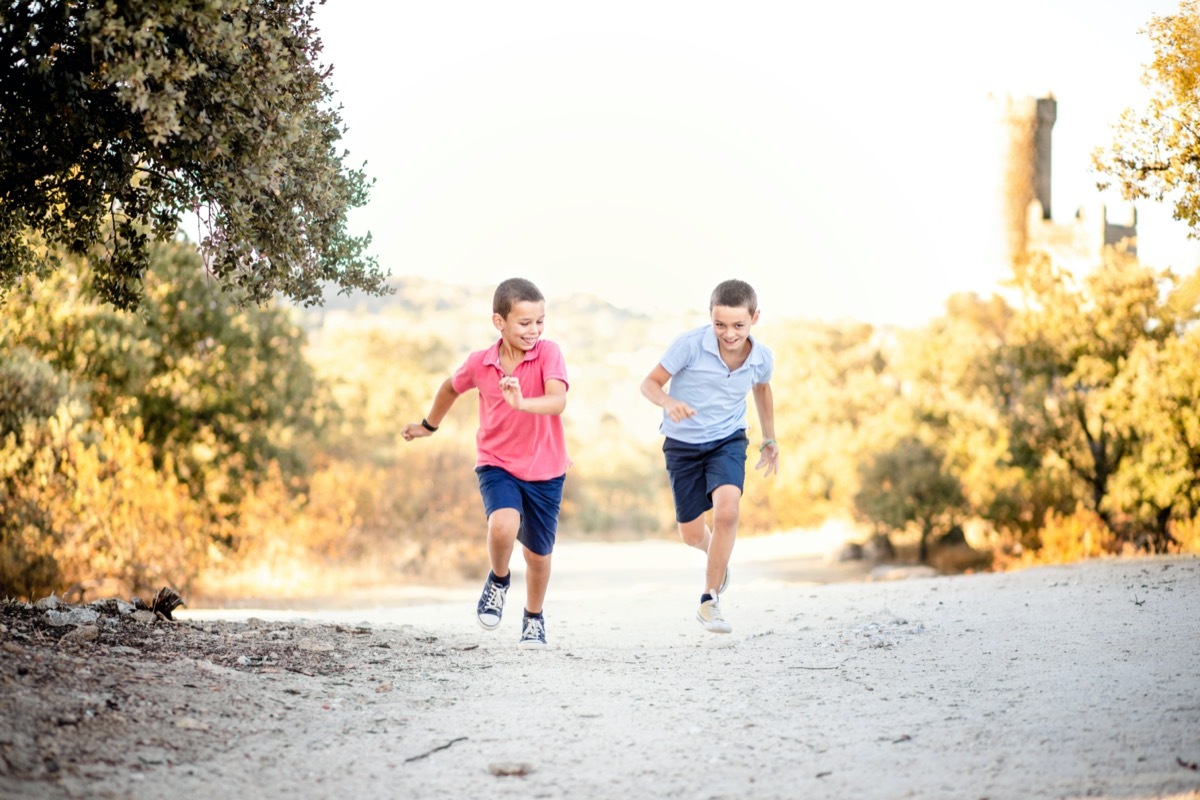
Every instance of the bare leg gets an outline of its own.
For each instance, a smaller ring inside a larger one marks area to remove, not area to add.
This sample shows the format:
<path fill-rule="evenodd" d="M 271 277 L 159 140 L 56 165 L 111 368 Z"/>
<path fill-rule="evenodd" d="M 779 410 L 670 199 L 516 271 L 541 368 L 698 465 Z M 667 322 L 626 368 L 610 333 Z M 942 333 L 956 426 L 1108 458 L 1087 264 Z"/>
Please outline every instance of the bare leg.
<path fill-rule="evenodd" d="M 716 488 L 713 493 L 714 508 L 713 513 L 714 522 L 707 551 L 708 555 L 705 586 L 705 592 L 715 595 L 717 588 L 722 584 L 734 545 L 739 518 L 741 492 L 735 485 L 723 485 Z"/>
<path fill-rule="evenodd" d="M 527 567 L 526 578 L 526 589 L 527 595 L 526 610 L 532 614 L 541 613 L 550 577 L 551 567 L 551 554 L 538 555 L 527 548 L 523 548 L 524 556 Z"/>
<path fill-rule="evenodd" d="M 707 553 L 711 539 L 711 532 L 704 520 L 704 515 L 686 523 L 678 523 L 679 534 L 684 543 L 692 547 Z"/>
<path fill-rule="evenodd" d="M 495 510 L 488 518 L 488 535 L 487 539 L 491 571 L 497 578 L 502 578 L 509 574 L 509 565 L 520 524 L 520 513 L 515 509 L 504 508 Z"/>

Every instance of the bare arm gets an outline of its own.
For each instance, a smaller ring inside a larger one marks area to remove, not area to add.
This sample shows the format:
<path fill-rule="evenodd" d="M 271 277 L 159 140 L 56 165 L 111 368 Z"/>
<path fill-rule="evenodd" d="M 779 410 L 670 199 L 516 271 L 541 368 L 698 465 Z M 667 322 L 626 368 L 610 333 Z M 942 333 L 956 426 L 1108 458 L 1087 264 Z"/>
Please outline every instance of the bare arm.
<path fill-rule="evenodd" d="M 754 469 L 765 467 L 764 476 L 769 476 L 773 472 L 778 473 L 778 463 L 779 447 L 775 439 L 773 401 L 773 394 L 769 383 L 754 384 L 752 391 L 758 416 L 763 439 L 763 443 L 760 449 L 760 458 Z"/>
<path fill-rule="evenodd" d="M 501 379 L 500 385 L 505 401 L 515 409 L 529 413 L 548 415 L 561 415 L 565 409 L 567 386 L 563 381 L 555 379 L 546 380 L 544 387 L 544 395 L 537 397 L 524 397 L 521 392 L 519 381 L 516 377 L 506 377 Z"/>
<path fill-rule="evenodd" d="M 436 394 L 431 408 L 424 420 L 434 428 L 438 427 L 443 419 L 459 396 L 459 393 L 454 390 L 451 379 L 447 378 L 439 388 Z M 405 441 L 431 436 L 432 432 L 420 423 L 408 423 L 400 434 Z"/>
<path fill-rule="evenodd" d="M 695 415 L 696 411 L 686 403 L 677 400 L 669 395 L 665 389 L 665 385 L 671 379 L 671 374 L 659 363 L 643 381 L 640 388 L 642 394 L 655 405 L 663 408 L 675 423 Z"/>

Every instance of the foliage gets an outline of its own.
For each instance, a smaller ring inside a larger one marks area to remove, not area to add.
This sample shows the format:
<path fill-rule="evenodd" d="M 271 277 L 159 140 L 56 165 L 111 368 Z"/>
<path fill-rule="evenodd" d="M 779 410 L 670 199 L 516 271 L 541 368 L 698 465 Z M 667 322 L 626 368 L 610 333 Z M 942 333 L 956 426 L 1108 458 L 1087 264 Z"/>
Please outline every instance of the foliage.
<path fill-rule="evenodd" d="M 283 596 L 298 592 L 332 592 L 372 582 L 389 586 L 416 574 L 425 580 L 458 580 L 486 563 L 484 518 L 469 450 L 450 447 L 408 451 L 400 463 L 382 466 L 351 459 L 336 459 L 315 469 L 307 492 L 298 495 L 274 472 L 242 500 L 236 550 L 223 552 L 198 582 L 198 592 L 212 596 L 259 594 Z"/>
<path fill-rule="evenodd" d="M 282 305 L 236 307 L 225 294 L 214 295 L 197 254 L 185 244 L 169 243 L 151 246 L 153 268 L 138 315 L 97 301 L 89 290 L 93 272 L 71 256 L 45 280 L 28 278 L 10 295 L 0 325 L 0 422 L 3 426 L 3 583 L 18 593 L 76 585 L 80 592 L 116 582 L 128 590 L 154 590 L 158 581 L 186 588 L 213 555 L 215 545 L 236 547 L 246 528 L 237 522 L 246 496 L 267 479 L 281 481 L 291 493 L 304 492 L 321 427 L 336 416 L 304 355 L 305 336 Z"/>
<path fill-rule="evenodd" d="M 1077 281 L 1071 273 L 1053 266 L 1047 258 L 1037 256 L 1017 266 L 1014 283 L 1022 292 L 1022 306 L 1014 319 L 1005 354 L 1016 382 L 1006 410 L 1019 452 L 1016 462 L 1030 473 L 1063 470 L 1079 485 L 1076 497 L 1111 524 L 1110 481 L 1136 445 L 1136 430 L 1119 423 L 1115 409 L 1119 397 L 1113 386 L 1127 359 L 1141 343 L 1156 347 L 1177 334 L 1185 322 L 1165 299 L 1176 281 L 1173 275 L 1143 266 L 1127 254 L 1109 251 L 1103 264 Z"/>
<path fill-rule="evenodd" d="M 920 530 L 919 561 L 927 561 L 929 536 L 939 530 L 948 531 L 965 505 L 960 481 L 945 468 L 942 454 L 915 438 L 907 437 L 898 442 L 893 448 L 877 453 L 861 467 L 861 487 L 854 498 L 855 508 L 859 514 L 886 529 L 901 531 L 914 523 Z"/>
<path fill-rule="evenodd" d="M 1045 563 L 1068 563 L 1113 554 L 1119 551 L 1119 545 L 1112 530 L 1101 516 L 1081 506 L 1069 515 L 1053 511 L 1048 512 L 1039 533 L 1040 544 L 1037 549 L 1026 550 L 1024 564 Z"/>
<path fill-rule="evenodd" d="M 110 418 L 97 423 L 92 438 L 70 439 L 61 468 L 61 481 L 75 490 L 70 494 L 56 495 L 51 502 L 54 518 L 53 532 L 59 539 L 54 555 L 64 573 L 61 582 L 97 593 L 125 589 L 134 593 L 153 593 L 163 585 L 173 585 L 186 592 L 205 563 L 211 543 L 204 510 L 170 468 L 156 468 L 153 449 L 142 437 L 139 425 L 125 426 Z"/>
<path fill-rule="evenodd" d="M 1152 16 L 1144 31 L 1150 40 L 1155 54 L 1142 80 L 1152 92 L 1145 110 L 1128 109 L 1121 115 L 1112 147 L 1097 150 L 1092 156 L 1096 168 L 1117 183 L 1126 199 L 1133 200 L 1146 198 L 1162 201 L 1170 196 L 1174 205 L 1174 217 L 1186 223 L 1194 232 L 1200 229 L 1200 171 L 1196 166 L 1200 159 L 1200 46 L 1200 4 L 1195 0 L 1182 0 L 1177 13 Z M 1107 188 L 1109 182 L 1101 182 L 1101 189 Z"/>
<path fill-rule="evenodd" d="M 674 508 L 659 445 L 642 445 L 624 434 L 618 420 L 609 416 L 603 422 L 598 435 L 593 440 L 583 441 L 574 435 L 570 443 L 570 451 L 578 455 L 565 484 L 561 516 L 563 531 L 575 534 L 625 538 L 664 533 L 675 535 Z"/>
<path fill-rule="evenodd" d="M 170 470 L 158 470 L 153 463 L 152 450 L 141 437 L 140 426 L 124 427 L 112 418 L 93 420 L 66 376 L 22 349 L 0 359 L 0 417 L 5 421 L 0 446 L 0 594 L 7 596 L 41 596 L 53 590 L 77 592 L 119 586 L 134 591 L 153 591 L 165 582 L 186 587 L 201 567 L 206 546 L 201 510 Z"/>
<path fill-rule="evenodd" d="M 1173 519 L 1181 522 L 1200 518 L 1200 419 L 1196 412 L 1196 402 L 1200 395 L 1200 328 L 1193 328 L 1181 337 L 1171 339 L 1159 346 L 1144 341 L 1132 354 L 1115 387 L 1116 405 L 1120 423 L 1136 433 L 1138 451 L 1116 477 L 1114 495 L 1119 505 L 1147 535 L 1153 548 L 1163 550 L 1173 541 L 1168 526 Z"/>
<path fill-rule="evenodd" d="M 912 429 L 945 453 L 947 468 L 961 480 L 965 498 L 972 513 L 1001 528 L 1032 531 L 1042 518 L 1040 506 L 1047 502 L 1046 493 L 1037 490 L 1045 483 L 1035 480 L 1020 466 L 1022 445 L 1016 439 L 1006 416 L 1017 379 L 1004 354 L 1016 311 L 999 296 L 984 298 L 965 293 L 948 298 L 945 314 L 922 328 L 904 332 L 892 360 L 896 378 L 904 388 L 904 397 L 912 410 Z"/>
<path fill-rule="evenodd" d="M 1198 396 L 1190 378 L 1198 364 L 1183 338 L 1197 316 L 1193 303 L 1187 302 L 1188 282 L 1178 282 L 1173 274 L 1144 266 L 1124 252 L 1110 251 L 1098 267 L 1078 279 L 1039 254 L 1015 264 L 1012 285 L 1021 292 L 1016 306 L 996 296 L 987 301 L 971 296 L 951 298 L 945 316 L 904 336 L 892 363 L 913 411 L 913 433 L 946 453 L 947 468 L 962 481 L 971 514 L 1018 548 L 1039 548 L 1045 520 L 1069 517 L 1080 503 L 1102 518 L 1110 531 L 1119 538 L 1161 550 L 1168 521 L 1194 516 L 1186 481 L 1190 452 L 1191 402 L 1172 398 Z"/>
<path fill-rule="evenodd" d="M 325 284 L 375 293 L 385 291 L 384 278 L 367 252 L 369 237 L 352 237 L 346 230 L 347 212 L 366 203 L 369 183 L 361 170 L 348 168 L 335 146 L 342 133 L 339 111 L 331 106 L 330 70 L 319 63 L 321 45 L 313 24 L 313 0 L 132 0 L 123 3 L 29 2 L 7 0 L 0 15 L 0 294 L 17 285 L 22 275 L 46 276 L 58 248 L 95 260 L 94 292 L 121 310 L 137 307 L 151 259 L 149 241 L 173 236 L 184 216 L 197 218 L 206 231 L 201 243 L 207 271 L 218 288 L 237 288 L 241 301 L 264 302 L 279 294 L 309 305 L 320 302 Z"/>
<path fill-rule="evenodd" d="M 310 339 L 282 306 L 237 308 L 209 287 L 197 255 L 181 244 L 157 247 L 140 314 L 120 312 L 90 299 L 90 273 L 70 258 L 50 278 L 22 282 L 0 319 L 0 425 L 4 425 L 0 585 L 7 593 L 39 587 L 85 591 L 161 581 L 207 594 L 318 591 L 414 577 L 456 580 L 486 564 L 483 514 L 471 465 L 476 418 L 473 398 L 457 403 L 436 437 L 412 446 L 396 442 L 397 422 L 421 417 L 437 387 L 468 349 L 487 342 L 488 328 L 470 323 L 478 311 L 420 294 L 405 314 L 332 314 Z M 855 509 L 884 529 L 918 531 L 923 541 L 958 524 L 1004 548 L 999 564 L 1022 564 L 1145 548 L 1185 552 L 1196 547 L 1197 437 L 1193 399 L 1200 394 L 1200 345 L 1186 283 L 1118 257 L 1079 279 L 1044 262 L 1029 262 L 1016 276 L 1022 299 L 952 297 L 942 318 L 909 332 L 848 323 L 777 322 L 767 338 L 776 354 L 776 431 L 785 448 L 784 477 L 767 480 L 750 470 L 741 528 L 746 534 L 814 524 Z M 554 330 L 574 368 L 567 434 L 575 465 L 566 486 L 560 532 L 607 538 L 674 534 L 669 495 L 653 425 L 636 424 L 636 381 L 659 351 L 655 345 L 627 355 L 597 343 L 587 302 L 575 299 L 570 324 Z M 1105 431 L 1110 468 L 1099 508 L 1093 503 L 1096 431 Z M 601 309 L 636 341 L 652 341 L 653 321 Z M 976 568 L 988 559 L 966 548 L 952 554 Z M 414 346 L 412 329 L 430 332 Z"/>
<path fill-rule="evenodd" d="M 776 367 L 772 383 L 776 404 L 776 438 L 781 442 L 786 478 L 762 480 L 757 473 L 747 475 L 748 495 L 766 495 L 766 508 L 743 507 L 747 523 L 761 530 L 782 527 L 815 525 L 848 509 L 859 486 L 858 464 L 879 445 L 880 437 L 894 437 L 898 414 L 905 419 L 906 412 L 897 406 L 899 389 L 886 367 L 887 332 L 861 323 L 808 323 L 797 321 L 773 333 L 771 341 Z M 757 459 L 752 450 L 751 463 Z"/>
<path fill-rule="evenodd" d="M 61 494 L 58 467 L 61 460 L 61 448 L 54 446 L 75 426 L 75 418 L 84 414 L 84 407 L 73 394 L 67 378 L 27 350 L 20 349 L 0 358 L 0 593 L 5 596 L 24 595 L 57 584 L 62 570 L 53 555 L 54 546 L 51 501 L 56 494 Z"/>
<path fill-rule="evenodd" d="M 396 419 L 404 419 L 418 408 L 429 403 L 438 384 L 449 374 L 457 355 L 439 336 L 421 337 L 414 342 L 408 320 L 398 320 L 395 328 L 384 325 L 357 327 L 332 324 L 316 333 L 321 341 L 306 348 L 306 359 L 327 386 L 331 398 L 341 410 L 337 430 L 331 432 L 335 441 L 361 453 L 366 442 L 378 442 L 382 450 L 395 441 Z"/>
<path fill-rule="evenodd" d="M 305 335 L 280 305 L 236 307 L 225 295 L 214 295 L 195 251 L 185 244 L 169 243 L 152 246 L 153 273 L 148 277 L 140 314 L 118 311 L 95 300 L 88 288 L 93 276 L 87 267 L 68 256 L 60 269 L 44 280 L 28 279 L 10 295 L 0 326 L 0 353 L 20 347 L 35 352 L 81 387 L 97 417 L 116 419 L 129 426 L 136 420 L 159 468 L 169 461 L 177 477 L 220 518 L 233 512 L 243 492 L 264 476 L 269 463 L 280 462 L 288 479 L 303 475 L 308 455 L 329 407 L 304 356 Z"/>
<path fill-rule="evenodd" d="M 1200 517 L 1194 517 L 1190 519 L 1173 521 L 1170 526 L 1170 535 L 1172 543 L 1168 547 L 1168 552 L 1200 554 Z"/>

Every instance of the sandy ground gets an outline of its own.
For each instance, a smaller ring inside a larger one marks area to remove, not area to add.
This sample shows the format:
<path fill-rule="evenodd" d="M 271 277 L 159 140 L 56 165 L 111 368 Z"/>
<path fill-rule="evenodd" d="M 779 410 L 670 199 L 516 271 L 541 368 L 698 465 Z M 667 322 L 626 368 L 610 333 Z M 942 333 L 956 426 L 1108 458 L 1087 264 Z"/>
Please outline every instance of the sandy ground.
<path fill-rule="evenodd" d="M 728 636 L 708 634 L 693 620 L 703 557 L 676 542 L 560 545 L 546 611 L 551 648 L 535 653 L 516 649 L 524 578 L 517 569 L 507 616 L 498 632 L 483 632 L 473 621 L 476 587 L 401 590 L 349 608 L 250 610 L 187 609 L 116 648 L 102 623 L 96 642 L 51 641 L 12 618 L 0 633 L 0 797 L 603 798 L 1200 798 L 1200 559 L 1190 557 L 1098 561 L 1012 573 L 947 577 L 894 570 L 887 580 L 866 580 L 862 565 L 827 565 L 820 536 L 783 535 L 739 541 L 723 606 L 735 630 Z"/>

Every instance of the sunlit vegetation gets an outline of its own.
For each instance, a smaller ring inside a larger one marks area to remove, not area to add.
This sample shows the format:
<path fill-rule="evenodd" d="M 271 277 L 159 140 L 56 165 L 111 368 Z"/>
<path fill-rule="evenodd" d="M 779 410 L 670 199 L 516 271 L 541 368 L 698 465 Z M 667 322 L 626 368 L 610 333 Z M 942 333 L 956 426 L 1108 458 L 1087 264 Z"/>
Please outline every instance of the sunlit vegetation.
<path fill-rule="evenodd" d="M 775 343 L 780 360 L 775 393 L 781 398 L 780 427 L 794 478 L 764 487 L 781 519 L 801 525 L 802 509 L 819 509 L 822 515 L 851 512 L 870 527 L 889 531 L 898 541 L 916 540 L 918 555 L 960 525 L 971 531 L 973 543 L 995 552 L 1002 564 L 1130 551 L 1165 551 L 1187 547 L 1197 514 L 1197 418 L 1194 398 L 1200 397 L 1197 310 L 1186 280 L 1142 265 L 1128 255 L 1113 251 L 1088 275 L 1071 276 L 1038 253 L 1015 269 L 1012 285 L 991 298 L 951 297 L 944 316 L 915 331 L 882 331 L 856 327 L 793 326 L 786 341 Z"/>
<path fill-rule="evenodd" d="M 210 596 L 271 596 L 344 590 L 347 586 L 461 579 L 484 560 L 483 516 L 473 473 L 474 403 L 459 403 L 433 438 L 408 446 L 396 436 L 403 423 L 420 418 L 438 384 L 470 349 L 488 343 L 487 300 L 432 283 L 408 284 L 414 297 L 440 293 L 450 300 L 343 317 L 306 330 L 295 309 L 275 304 L 242 307 L 213 292 L 194 248 L 174 243 L 157 247 L 142 307 L 129 313 L 88 298 L 89 269 L 73 259 L 45 280 L 26 280 L 8 297 L 0 329 L 0 594 L 151 592 L 163 584 Z M 1115 252 L 1093 272 L 1075 277 L 1037 256 L 1022 265 L 1003 294 L 951 297 L 942 316 L 919 330 L 891 330 L 863 324 L 777 321 L 760 333 L 776 353 L 777 432 L 785 455 L 780 477 L 749 476 L 742 518 L 744 535 L 816 525 L 832 517 L 854 517 L 866 537 L 889 539 L 901 554 L 951 569 L 1016 566 L 1132 552 L 1197 551 L 1200 507 L 1200 329 L 1188 282 Z M 568 418 L 573 466 L 564 499 L 562 536 L 616 538 L 674 535 L 655 412 L 636 396 L 636 384 L 665 344 L 663 322 L 573 297 L 553 334 L 571 357 L 572 381 Z M 623 351 L 586 324 L 593 307 L 622 330 Z"/>
<path fill-rule="evenodd" d="M 1194 168 L 1200 153 L 1200 95 L 1197 91 L 1200 73 L 1200 4 L 1196 0 L 1182 0 L 1176 13 L 1152 16 L 1143 32 L 1149 40 L 1154 54 L 1142 79 L 1149 90 L 1149 98 L 1144 108 L 1127 110 L 1119 120 L 1113 145 L 1098 149 L 1093 155 L 1093 163 L 1129 199 L 1150 199 L 1171 204 L 1175 218 L 1184 221 L 1192 231 L 1200 231 L 1200 173 Z"/>
<path fill-rule="evenodd" d="M 335 146 L 344 131 L 313 18 L 317 3 L 307 0 L 156 0 L 97 4 L 56 1 L 4 3 L 0 21 L 0 255 L 0 297 L 27 276 L 46 277 L 58 262 L 59 250 L 91 260 L 90 291 L 120 309 L 137 308 L 147 273 L 154 266 L 149 243 L 173 238 L 183 221 L 198 229 L 212 285 L 232 290 L 230 297 L 260 301 L 282 295 L 307 304 L 319 302 L 328 285 L 381 293 L 385 277 L 367 250 L 371 237 L 350 235 L 346 225 L 349 211 L 365 204 L 371 181 Z"/>

